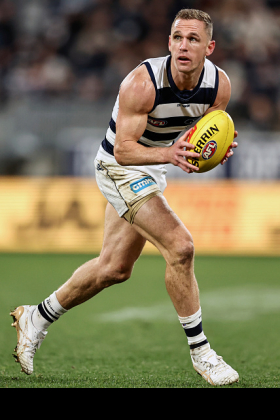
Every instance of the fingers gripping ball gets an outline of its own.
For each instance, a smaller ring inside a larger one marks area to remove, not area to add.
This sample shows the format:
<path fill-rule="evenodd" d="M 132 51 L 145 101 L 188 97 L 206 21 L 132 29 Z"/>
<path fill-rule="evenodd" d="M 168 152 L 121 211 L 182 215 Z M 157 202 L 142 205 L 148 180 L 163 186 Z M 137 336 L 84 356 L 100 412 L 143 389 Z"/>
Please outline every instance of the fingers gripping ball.
<path fill-rule="evenodd" d="M 189 135 L 187 141 L 195 146 L 194 152 L 199 153 L 201 158 L 197 159 L 188 159 L 188 162 L 199 168 L 199 173 L 209 171 L 216 167 L 222 161 L 230 147 L 234 139 L 234 124 L 232 118 L 225 111 L 220 110 L 209 113 L 205 116 L 194 126 Z"/>

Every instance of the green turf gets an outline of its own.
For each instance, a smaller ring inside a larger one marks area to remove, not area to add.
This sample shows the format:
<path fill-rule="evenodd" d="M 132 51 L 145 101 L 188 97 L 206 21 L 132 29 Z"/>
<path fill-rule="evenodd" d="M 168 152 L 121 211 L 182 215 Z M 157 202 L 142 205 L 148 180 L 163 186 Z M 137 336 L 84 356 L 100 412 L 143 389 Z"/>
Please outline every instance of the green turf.
<path fill-rule="evenodd" d="M 0 254 L 1 279 L 0 310 L 0 388 L 19 388 L 162 388 L 194 388 L 211 387 L 195 373 L 191 365 L 187 341 L 165 289 L 164 280 L 165 265 L 161 257 L 142 256 L 136 264 L 132 277 L 128 282 L 108 289 L 90 301 L 71 311 L 49 328 L 49 334 L 35 358 L 35 373 L 29 377 L 20 372 L 20 366 L 14 362 L 11 355 L 16 343 L 16 332 L 11 326 L 10 310 L 20 304 L 38 304 L 64 282 L 78 266 L 89 259 L 89 255 L 36 255 Z M 196 274 L 200 287 L 204 330 L 213 348 L 240 373 L 240 382 L 231 388 L 268 388 L 279 387 L 280 311 L 279 258 L 206 257 L 198 256 L 195 263 Z"/>

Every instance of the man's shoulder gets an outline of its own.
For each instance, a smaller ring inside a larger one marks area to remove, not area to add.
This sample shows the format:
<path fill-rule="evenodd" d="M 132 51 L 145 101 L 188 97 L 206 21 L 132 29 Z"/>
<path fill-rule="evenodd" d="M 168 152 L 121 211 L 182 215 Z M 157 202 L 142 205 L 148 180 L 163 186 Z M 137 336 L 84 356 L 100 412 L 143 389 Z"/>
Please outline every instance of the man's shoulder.
<path fill-rule="evenodd" d="M 121 84 L 120 93 L 120 103 L 124 103 L 139 112 L 148 113 L 153 109 L 156 97 L 156 92 L 158 88 L 157 83 L 158 85 L 157 79 L 163 68 L 166 68 L 166 64 L 169 56 L 159 57 L 146 59 L 127 76 Z"/>
<path fill-rule="evenodd" d="M 152 108 L 155 100 L 155 88 L 148 71 L 146 66 L 139 66 L 130 73 L 124 80 L 121 86 L 120 91 L 120 107 L 122 103 L 130 108 L 133 107 L 137 111 L 149 112 Z"/>
<path fill-rule="evenodd" d="M 230 79 L 225 70 L 224 70 L 210 61 L 209 59 L 206 59 L 207 64 L 209 65 L 209 64 L 215 67 L 219 74 L 219 78 L 220 78 L 228 83 L 230 83 Z"/>
<path fill-rule="evenodd" d="M 142 62 L 142 64 L 147 62 L 152 64 L 157 65 L 165 64 L 167 60 L 170 56 L 171 55 L 166 55 L 168 56 L 164 56 L 158 57 L 148 58 Z"/>
<path fill-rule="evenodd" d="M 226 72 L 222 69 L 218 67 L 217 68 L 219 76 L 219 80 L 216 98 L 214 103 L 213 106 L 214 108 L 217 107 L 220 109 L 226 109 L 226 107 L 230 99 L 231 95 L 231 84 L 230 79 Z"/>

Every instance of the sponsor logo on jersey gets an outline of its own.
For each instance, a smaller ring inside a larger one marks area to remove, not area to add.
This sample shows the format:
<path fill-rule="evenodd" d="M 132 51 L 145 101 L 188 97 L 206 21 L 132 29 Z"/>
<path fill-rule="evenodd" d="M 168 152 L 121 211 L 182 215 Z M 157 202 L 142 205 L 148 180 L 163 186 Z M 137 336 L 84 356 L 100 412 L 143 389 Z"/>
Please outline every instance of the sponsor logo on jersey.
<path fill-rule="evenodd" d="M 213 157 L 217 149 L 217 143 L 213 140 L 209 142 L 204 146 L 204 147 L 202 151 L 202 157 L 204 160 L 208 160 Z"/>
<path fill-rule="evenodd" d="M 152 185 L 156 184 L 152 177 L 148 176 L 148 177 L 143 178 L 131 184 L 130 185 L 131 190 L 135 193 L 137 193 L 142 190 Z"/>
<path fill-rule="evenodd" d="M 167 125 L 168 123 L 168 121 L 164 120 L 152 119 L 154 118 L 148 117 L 148 122 L 149 124 L 154 126 L 157 127 L 163 127 Z"/>
<path fill-rule="evenodd" d="M 188 118 L 188 119 L 184 121 L 184 124 L 188 126 L 189 125 L 193 124 L 193 121 L 194 123 L 197 119 L 197 117 L 196 117 L 192 119 L 190 118 Z"/>

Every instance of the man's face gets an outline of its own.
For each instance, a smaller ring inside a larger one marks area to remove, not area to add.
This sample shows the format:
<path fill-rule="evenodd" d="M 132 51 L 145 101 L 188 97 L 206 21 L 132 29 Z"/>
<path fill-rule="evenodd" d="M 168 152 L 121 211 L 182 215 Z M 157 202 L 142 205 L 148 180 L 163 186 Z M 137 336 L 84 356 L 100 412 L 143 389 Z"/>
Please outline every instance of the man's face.
<path fill-rule="evenodd" d="M 198 20 L 177 19 L 173 25 L 169 39 L 169 50 L 172 56 L 173 64 L 179 72 L 189 73 L 201 68 L 203 65 L 205 57 L 210 55 L 214 51 L 215 45 L 215 41 L 211 41 L 205 27 L 205 23 Z"/>

